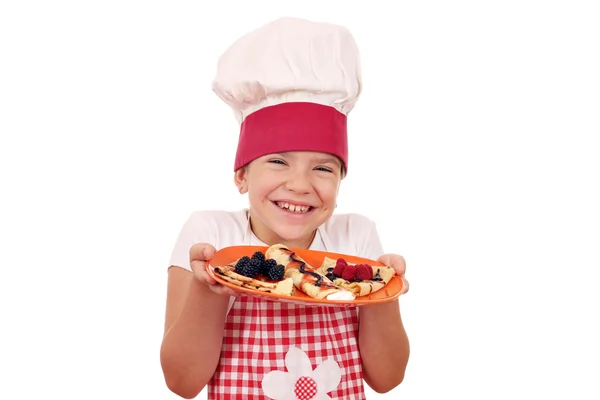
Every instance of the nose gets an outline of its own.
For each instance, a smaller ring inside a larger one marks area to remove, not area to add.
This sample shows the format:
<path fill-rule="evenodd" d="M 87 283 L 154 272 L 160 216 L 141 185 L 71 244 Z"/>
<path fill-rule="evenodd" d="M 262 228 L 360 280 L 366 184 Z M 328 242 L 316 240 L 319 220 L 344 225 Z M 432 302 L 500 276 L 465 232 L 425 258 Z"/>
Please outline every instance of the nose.
<path fill-rule="evenodd" d="M 297 173 L 290 174 L 286 182 L 285 187 L 290 191 L 295 192 L 299 194 L 306 194 L 311 191 L 312 185 L 309 177 L 306 173 L 300 172 L 295 172 Z"/>

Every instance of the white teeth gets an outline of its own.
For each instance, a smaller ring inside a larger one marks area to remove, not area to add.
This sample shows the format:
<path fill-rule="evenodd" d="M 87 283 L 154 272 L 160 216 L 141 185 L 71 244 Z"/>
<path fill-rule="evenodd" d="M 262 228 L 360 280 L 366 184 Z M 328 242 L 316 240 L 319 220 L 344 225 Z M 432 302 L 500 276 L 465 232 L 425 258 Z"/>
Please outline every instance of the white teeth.
<path fill-rule="evenodd" d="M 310 208 L 309 206 L 298 205 L 292 204 L 288 202 L 276 202 L 277 206 L 283 209 L 290 210 L 288 211 L 299 213 L 303 213 L 307 212 Z"/>

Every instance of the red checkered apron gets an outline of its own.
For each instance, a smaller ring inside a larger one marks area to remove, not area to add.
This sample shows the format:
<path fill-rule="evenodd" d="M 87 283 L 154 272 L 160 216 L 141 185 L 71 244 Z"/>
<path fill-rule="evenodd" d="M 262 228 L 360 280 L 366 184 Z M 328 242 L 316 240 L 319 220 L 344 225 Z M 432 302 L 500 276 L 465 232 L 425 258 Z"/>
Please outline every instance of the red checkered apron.
<path fill-rule="evenodd" d="M 358 345 L 358 309 L 347 307 L 318 307 L 278 302 L 252 297 L 243 296 L 236 299 L 230 311 L 226 322 L 221 357 L 215 373 L 207 388 L 208 400 L 237 399 L 269 399 L 263 392 L 261 383 L 266 374 L 272 371 L 286 371 L 285 357 L 291 346 L 301 349 L 309 358 L 313 369 L 329 358 L 336 361 L 341 371 L 341 380 L 337 388 L 326 394 L 333 399 L 358 400 L 365 399 L 362 375 L 362 369 Z M 311 379 L 302 378 L 295 382 L 295 392 L 298 399 L 309 400 L 315 392 L 315 385 Z"/>

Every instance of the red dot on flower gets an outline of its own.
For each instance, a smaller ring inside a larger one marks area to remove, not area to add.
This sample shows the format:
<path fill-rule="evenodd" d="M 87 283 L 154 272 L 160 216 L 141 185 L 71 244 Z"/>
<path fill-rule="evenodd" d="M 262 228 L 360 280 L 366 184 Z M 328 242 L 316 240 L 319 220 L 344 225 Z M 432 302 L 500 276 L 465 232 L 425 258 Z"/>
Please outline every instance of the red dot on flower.
<path fill-rule="evenodd" d="M 298 379 L 296 383 L 294 392 L 298 400 L 309 400 L 313 398 L 317 392 L 317 387 L 316 383 L 313 379 L 309 377 L 303 376 Z"/>

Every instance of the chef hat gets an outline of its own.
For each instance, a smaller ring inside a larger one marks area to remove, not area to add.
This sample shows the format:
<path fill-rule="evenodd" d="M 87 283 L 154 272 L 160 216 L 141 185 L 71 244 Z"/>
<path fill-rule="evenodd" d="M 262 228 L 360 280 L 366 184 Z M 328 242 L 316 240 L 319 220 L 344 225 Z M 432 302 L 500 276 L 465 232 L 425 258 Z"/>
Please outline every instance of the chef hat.
<path fill-rule="evenodd" d="M 293 151 L 313 151 L 329 153 L 340 157 L 347 171 L 348 154 L 347 133 L 347 115 L 353 108 L 361 92 L 362 82 L 358 48 L 350 32 L 344 27 L 331 24 L 314 22 L 296 18 L 281 18 L 265 25 L 243 36 L 233 43 L 218 60 L 216 77 L 213 82 L 213 91 L 231 107 L 240 125 L 240 131 L 234 169 L 239 169 L 258 157 L 278 152 Z"/>

